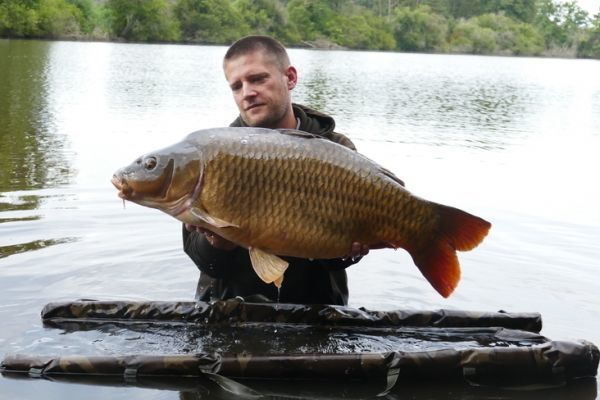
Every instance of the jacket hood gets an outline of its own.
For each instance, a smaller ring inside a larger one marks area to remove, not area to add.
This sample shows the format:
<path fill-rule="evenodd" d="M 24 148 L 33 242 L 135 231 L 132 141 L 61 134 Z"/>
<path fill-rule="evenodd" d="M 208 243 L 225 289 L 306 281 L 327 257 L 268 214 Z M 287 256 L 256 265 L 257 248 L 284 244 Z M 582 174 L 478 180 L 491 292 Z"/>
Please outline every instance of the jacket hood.
<path fill-rule="evenodd" d="M 293 104 L 294 114 L 300 121 L 300 130 L 306 131 L 306 132 L 328 136 L 334 131 L 335 125 L 334 119 L 328 115 L 299 104 Z"/>
<path fill-rule="evenodd" d="M 292 104 L 295 117 L 299 119 L 300 123 L 300 130 L 328 137 L 333 133 L 335 126 L 335 122 L 333 118 L 328 115 L 299 104 Z M 246 127 L 248 126 L 239 115 L 231 124 L 230 126 L 237 127 Z"/>

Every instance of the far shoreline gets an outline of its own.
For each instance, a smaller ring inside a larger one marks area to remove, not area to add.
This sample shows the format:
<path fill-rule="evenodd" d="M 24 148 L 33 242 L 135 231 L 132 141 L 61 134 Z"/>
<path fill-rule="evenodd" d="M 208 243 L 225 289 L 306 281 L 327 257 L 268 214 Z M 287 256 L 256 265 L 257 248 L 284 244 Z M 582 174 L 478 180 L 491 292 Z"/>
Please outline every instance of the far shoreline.
<path fill-rule="evenodd" d="M 369 52 L 426 55 L 445 55 L 468 56 L 500 57 L 507 58 L 537 58 L 575 60 L 595 60 L 599 62 L 600 58 L 582 57 L 577 57 L 575 54 L 571 55 L 560 54 L 556 55 L 546 54 L 533 55 L 535 54 L 522 55 L 506 54 L 506 52 L 488 53 L 446 52 L 417 52 L 390 50 L 368 49 L 356 49 L 344 47 L 330 42 L 314 41 L 316 42 L 307 42 L 303 45 L 294 44 L 285 46 L 289 49 L 327 51 L 356 52 Z M 131 41 L 120 39 L 88 38 L 70 37 L 51 38 L 40 37 L 0 37 L 0 41 L 30 41 L 63 42 L 100 43 L 123 44 L 152 45 L 171 45 L 194 46 L 219 47 L 226 47 L 230 44 L 203 43 L 201 42 L 183 41 Z"/>

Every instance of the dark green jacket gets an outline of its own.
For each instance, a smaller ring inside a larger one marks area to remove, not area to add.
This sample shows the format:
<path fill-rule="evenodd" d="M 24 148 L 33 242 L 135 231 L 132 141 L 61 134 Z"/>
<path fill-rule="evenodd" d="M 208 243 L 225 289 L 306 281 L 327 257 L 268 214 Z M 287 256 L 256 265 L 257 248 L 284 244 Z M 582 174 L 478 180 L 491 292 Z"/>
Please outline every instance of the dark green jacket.
<path fill-rule="evenodd" d="M 184 250 L 199 268 L 201 273 L 196 295 L 197 299 L 204 301 L 233 298 L 239 296 L 251 301 L 259 299 L 289 303 L 312 304 L 329 304 L 346 305 L 348 301 L 347 275 L 344 269 L 357 261 L 337 259 L 321 260 L 312 260 L 289 257 L 283 257 L 290 264 L 284 275 L 283 283 L 279 293 L 274 285 L 264 283 L 256 274 L 251 265 L 248 251 L 240 247 L 230 251 L 220 250 L 210 245 L 203 235 L 196 232 L 189 232 L 183 227 L 183 240 Z M 332 117 L 300 105 L 293 104 L 295 116 L 300 122 L 300 130 L 319 135 L 355 150 L 354 144 L 344 135 L 334 132 L 335 123 Z M 230 126 L 247 126 L 239 116 Z"/>

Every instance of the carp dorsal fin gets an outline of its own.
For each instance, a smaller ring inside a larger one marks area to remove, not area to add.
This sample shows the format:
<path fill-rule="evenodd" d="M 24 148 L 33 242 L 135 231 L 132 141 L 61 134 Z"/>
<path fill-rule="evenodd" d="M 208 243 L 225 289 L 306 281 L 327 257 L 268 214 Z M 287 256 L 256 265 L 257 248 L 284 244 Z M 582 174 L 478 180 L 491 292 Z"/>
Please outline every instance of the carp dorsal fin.
<path fill-rule="evenodd" d="M 392 172 L 387 169 L 380 166 L 379 165 L 379 170 L 386 176 L 398 183 L 402 186 L 404 187 L 405 185 L 404 181 L 403 181 L 399 178 Z"/>
<path fill-rule="evenodd" d="M 192 207 L 190 210 L 193 215 L 206 223 L 218 228 L 231 227 L 240 227 L 235 224 L 218 218 L 210 215 L 205 211 L 197 207 Z"/>
<path fill-rule="evenodd" d="M 324 137 L 322 136 L 303 131 L 292 129 L 275 129 L 282 134 L 293 136 L 301 137 L 309 139 L 324 139 Z"/>
<path fill-rule="evenodd" d="M 289 265 L 286 261 L 275 255 L 263 251 L 254 247 L 250 247 L 249 250 L 250 257 L 253 268 L 259 277 L 266 283 L 273 283 L 276 287 L 280 288 L 283 280 L 283 275 Z"/>

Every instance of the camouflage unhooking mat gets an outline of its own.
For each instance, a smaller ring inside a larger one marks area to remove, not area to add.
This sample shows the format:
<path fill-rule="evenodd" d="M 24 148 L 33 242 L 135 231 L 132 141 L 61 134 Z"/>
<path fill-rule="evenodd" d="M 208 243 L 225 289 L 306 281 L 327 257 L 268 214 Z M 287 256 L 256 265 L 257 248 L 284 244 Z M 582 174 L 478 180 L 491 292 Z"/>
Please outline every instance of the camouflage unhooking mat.
<path fill-rule="evenodd" d="M 182 302 L 125 302 L 87 300 L 47 304 L 41 314 L 45 326 L 61 330 L 62 337 L 89 332 L 96 336 L 107 334 L 112 337 L 102 349 L 110 354 L 32 356 L 23 354 L 7 355 L 0 366 L 3 375 L 64 380 L 103 381 L 127 384 L 147 382 L 149 386 L 175 379 L 208 380 L 232 393 L 248 393 L 248 389 L 234 380 L 243 379 L 320 380 L 353 381 L 380 380 L 384 392 L 400 381 L 458 381 L 478 385 L 524 385 L 542 382 L 562 383 L 596 375 L 600 354 L 596 345 L 585 341 L 570 342 L 554 341 L 540 335 L 541 317 L 538 313 L 470 312 L 446 310 L 430 311 L 373 311 L 339 306 L 250 303 L 235 299 L 210 303 Z M 118 339 L 125 332 L 135 332 L 136 336 L 125 345 Z M 168 339 L 171 347 L 159 347 Z"/>

